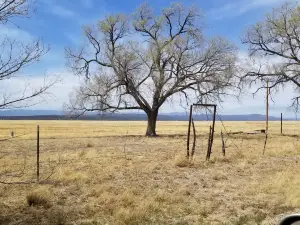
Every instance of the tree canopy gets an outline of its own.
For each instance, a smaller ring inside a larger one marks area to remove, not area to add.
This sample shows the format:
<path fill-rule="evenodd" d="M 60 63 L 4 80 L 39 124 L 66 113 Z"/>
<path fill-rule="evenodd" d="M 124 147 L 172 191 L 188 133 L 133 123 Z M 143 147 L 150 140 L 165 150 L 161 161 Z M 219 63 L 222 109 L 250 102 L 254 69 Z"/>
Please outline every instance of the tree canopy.
<path fill-rule="evenodd" d="M 290 3 L 286 3 L 279 8 L 273 9 L 272 13 L 266 15 L 265 19 L 249 28 L 243 40 L 244 43 L 248 45 L 250 58 L 251 57 L 255 59 L 255 63 L 252 68 L 242 79 L 251 83 L 259 81 L 261 82 L 261 88 L 267 88 L 267 82 L 270 89 L 277 89 L 288 84 L 293 86 L 296 91 L 298 91 L 300 87 L 300 28 L 300 8 L 298 4 Z M 298 105 L 299 96 L 294 99 L 294 104 Z M 263 61 L 266 63 L 258 63 Z"/>
<path fill-rule="evenodd" d="M 221 37 L 206 38 L 203 33 L 203 26 L 202 17 L 194 7 L 186 8 L 179 4 L 173 4 L 162 10 L 159 15 L 154 13 L 149 5 L 143 4 L 136 10 L 132 16 L 126 16 L 121 14 L 111 15 L 102 20 L 95 26 L 85 26 L 84 33 L 88 44 L 80 48 L 75 49 L 69 48 L 65 50 L 70 66 L 76 74 L 86 78 L 70 100 L 69 109 L 74 113 L 79 114 L 89 111 L 103 111 L 113 112 L 121 110 L 141 109 L 148 115 L 148 126 L 146 135 L 156 136 L 156 121 L 159 109 L 171 96 L 176 95 L 183 101 L 187 103 L 194 97 L 198 102 L 215 101 L 225 94 L 229 88 L 233 88 L 236 58 L 236 47 L 225 39 Z"/>
<path fill-rule="evenodd" d="M 28 66 L 38 62 L 41 58 L 44 55 L 48 52 L 49 48 L 43 45 L 40 39 L 30 42 L 32 43 L 23 43 L 9 37 L 4 34 L 3 37 L 0 41 L 0 81 L 4 82 L 18 76 L 23 77 L 22 70 Z M 41 87 L 34 87 L 28 83 L 20 93 L 15 93 L 15 91 L 10 88 L 6 90 L 1 90 L 0 101 L 0 109 L 16 107 L 27 106 L 26 101 L 30 99 L 34 99 L 39 96 L 46 93 L 46 92 L 57 80 L 53 80 L 49 82 L 45 82 Z M 28 0 L 0 0 L 0 25 L 4 26 L 13 21 L 11 20 L 16 17 L 27 17 L 33 8 L 34 1 Z"/>

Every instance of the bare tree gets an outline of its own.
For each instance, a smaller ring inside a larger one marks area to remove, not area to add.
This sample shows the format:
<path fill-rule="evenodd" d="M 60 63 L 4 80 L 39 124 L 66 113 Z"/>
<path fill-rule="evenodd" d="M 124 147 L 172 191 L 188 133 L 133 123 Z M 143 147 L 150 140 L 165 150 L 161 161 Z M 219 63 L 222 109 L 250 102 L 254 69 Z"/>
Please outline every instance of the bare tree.
<path fill-rule="evenodd" d="M 39 61 L 42 56 L 48 52 L 49 48 L 44 46 L 40 40 L 33 41 L 33 43 L 25 44 L 12 39 L 7 36 L 0 40 L 0 83 L 2 87 L 0 99 L 0 109 L 6 108 L 26 106 L 26 100 L 33 99 L 45 93 L 56 81 L 56 79 L 48 81 L 45 80 L 44 84 L 38 88 L 28 84 L 24 88 L 21 93 L 14 93 L 15 90 L 11 90 L 8 86 L 5 91 L 3 87 L 7 85 L 6 81 L 16 77 L 22 77 L 22 70 L 28 66 Z M 0 0 L 0 25 L 4 26 L 15 17 L 27 17 L 33 7 L 34 0 Z M 24 103 L 21 106 L 20 103 Z"/>
<path fill-rule="evenodd" d="M 236 60 L 236 48 L 223 38 L 218 37 L 207 40 L 203 35 L 203 25 L 200 21 L 201 17 L 194 8 L 185 8 L 178 4 L 172 4 L 157 16 L 147 4 L 142 4 L 130 18 L 120 14 L 109 16 L 98 23 L 97 27 L 86 27 L 84 32 L 88 45 L 78 50 L 67 48 L 66 52 L 70 66 L 77 75 L 85 76 L 85 82 L 76 91 L 68 106 L 72 112 L 78 114 L 90 111 L 103 111 L 113 112 L 121 110 L 143 110 L 148 116 L 147 136 L 156 136 L 156 124 L 159 108 L 173 96 L 180 98 L 186 102 L 195 97 L 200 101 L 220 99 L 227 89 L 233 86 L 235 64 Z"/>
<path fill-rule="evenodd" d="M 1 24 L 8 22 L 11 18 L 15 17 L 19 17 L 28 16 L 30 11 L 33 9 L 32 5 L 33 7 L 34 0 L 1 0 L 0 3 L 0 23 L 3 23 Z"/>
<path fill-rule="evenodd" d="M 253 63 L 246 75 L 242 77 L 242 81 L 250 82 L 250 85 L 259 82 L 260 86 L 258 89 L 267 88 L 267 81 L 269 84 L 269 88 L 272 89 L 278 90 L 279 87 L 283 87 L 288 84 L 293 85 L 296 91 L 298 91 L 300 87 L 300 16 L 300 7 L 294 3 L 286 3 L 279 8 L 274 8 L 271 14 L 267 14 L 264 20 L 252 26 L 247 32 L 243 39 L 243 43 L 247 44 L 249 48 L 249 56 L 253 58 Z M 299 96 L 294 99 L 294 104 L 298 105 Z"/>

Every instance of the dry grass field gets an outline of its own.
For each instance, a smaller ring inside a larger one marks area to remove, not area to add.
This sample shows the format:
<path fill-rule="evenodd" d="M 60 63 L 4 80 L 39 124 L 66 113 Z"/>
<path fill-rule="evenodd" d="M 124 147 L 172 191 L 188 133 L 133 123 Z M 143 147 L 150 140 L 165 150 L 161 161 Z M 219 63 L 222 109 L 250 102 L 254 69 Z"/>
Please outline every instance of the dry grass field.
<path fill-rule="evenodd" d="M 226 142 L 226 157 L 222 156 L 220 133 L 222 127 L 221 123 L 217 123 L 211 162 L 204 162 L 207 143 L 208 122 L 196 122 L 197 136 L 196 156 L 192 162 L 185 161 L 187 122 L 159 122 L 157 131 L 160 136 L 156 138 L 147 138 L 143 136 L 146 126 L 145 122 L 98 122 L 68 121 L 0 121 L 0 182 L 22 182 L 35 181 L 36 159 L 36 125 L 40 124 L 41 178 L 40 183 L 18 184 L 0 184 L 0 224 L 34 224 L 49 224 L 53 225 L 72 224 L 90 225 L 95 224 L 175 224 L 179 225 L 192 224 L 275 224 L 284 214 L 300 212 L 300 142 L 298 137 L 300 124 L 293 122 L 284 122 L 284 135 L 280 135 L 279 122 L 270 122 L 270 132 L 265 155 L 262 155 L 265 137 L 263 134 L 249 135 L 245 134 L 231 135 Z M 224 122 L 227 131 L 251 131 L 265 127 L 263 122 Z M 15 133 L 15 138 L 3 141 L 9 137 L 11 128 Z"/>

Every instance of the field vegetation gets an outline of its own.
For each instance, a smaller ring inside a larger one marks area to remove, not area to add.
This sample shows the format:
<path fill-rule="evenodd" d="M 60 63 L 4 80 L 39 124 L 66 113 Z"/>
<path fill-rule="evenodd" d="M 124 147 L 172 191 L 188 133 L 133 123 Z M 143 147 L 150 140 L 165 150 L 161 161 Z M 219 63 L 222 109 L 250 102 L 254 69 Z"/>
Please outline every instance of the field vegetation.
<path fill-rule="evenodd" d="M 285 214 L 300 211 L 300 179 L 298 175 L 300 160 L 300 144 L 298 136 L 298 122 L 284 122 L 284 135 L 280 135 L 280 127 L 278 122 L 271 122 L 269 136 L 265 155 L 262 156 L 265 134 L 241 134 L 226 136 L 226 157 L 222 156 L 220 131 L 225 128 L 218 121 L 216 131 L 211 160 L 206 163 L 205 158 L 209 123 L 205 122 L 196 122 L 197 138 L 196 156 L 189 162 L 185 159 L 187 122 L 158 122 L 158 138 L 148 138 L 144 136 L 145 122 L 98 122 L 68 121 L 1 121 L 0 178 L 0 182 L 32 182 L 28 184 L 0 184 L 0 224 L 85 224 L 178 224 L 274 224 Z M 264 122 L 224 122 L 227 132 L 242 131 L 251 131 L 264 128 Z M 36 183 L 36 124 L 40 124 L 41 148 L 40 184 Z M 9 137 L 12 129 L 15 134 L 15 138 L 3 141 Z"/>

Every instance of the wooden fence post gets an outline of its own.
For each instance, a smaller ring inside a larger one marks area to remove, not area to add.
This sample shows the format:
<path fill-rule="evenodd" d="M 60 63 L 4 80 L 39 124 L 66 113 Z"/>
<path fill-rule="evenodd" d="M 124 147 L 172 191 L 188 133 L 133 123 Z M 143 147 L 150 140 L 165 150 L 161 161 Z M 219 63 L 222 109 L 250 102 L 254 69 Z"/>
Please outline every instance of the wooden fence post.
<path fill-rule="evenodd" d="M 209 161 L 210 159 L 210 155 L 211 153 L 210 154 L 211 144 L 212 143 L 211 140 L 212 136 L 211 138 L 212 134 L 212 128 L 210 125 L 209 130 L 209 134 L 208 143 L 208 147 L 207 151 L 206 160 Z"/>
<path fill-rule="evenodd" d="M 283 133 L 283 116 L 281 112 L 281 136 Z"/>
<path fill-rule="evenodd" d="M 221 130 L 222 145 L 222 151 L 224 158 L 226 154 L 225 145 L 223 133 Z"/>
<path fill-rule="evenodd" d="M 192 149 L 191 155 L 191 159 L 193 159 L 195 153 L 196 143 L 196 137 L 197 139 L 196 135 L 196 131 L 193 119 L 192 118 L 193 133 L 193 137 L 194 137 Z"/>
<path fill-rule="evenodd" d="M 189 121 L 188 130 L 187 145 L 187 159 L 189 159 L 190 153 L 189 146 L 190 148 L 189 144 L 190 146 L 190 133 L 191 129 L 192 115 L 193 105 L 191 105 L 190 108 Z"/>
<path fill-rule="evenodd" d="M 39 147 L 39 138 L 40 134 L 39 125 L 37 127 L 37 182 L 39 182 L 39 152 L 40 154 Z"/>

